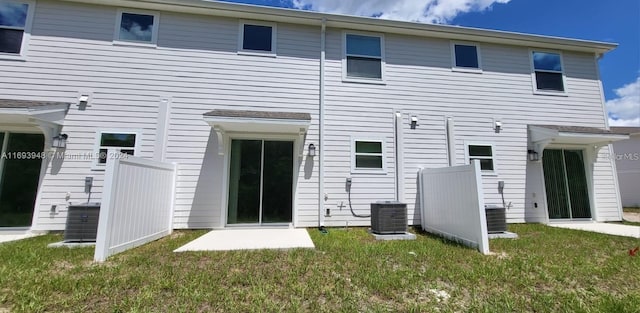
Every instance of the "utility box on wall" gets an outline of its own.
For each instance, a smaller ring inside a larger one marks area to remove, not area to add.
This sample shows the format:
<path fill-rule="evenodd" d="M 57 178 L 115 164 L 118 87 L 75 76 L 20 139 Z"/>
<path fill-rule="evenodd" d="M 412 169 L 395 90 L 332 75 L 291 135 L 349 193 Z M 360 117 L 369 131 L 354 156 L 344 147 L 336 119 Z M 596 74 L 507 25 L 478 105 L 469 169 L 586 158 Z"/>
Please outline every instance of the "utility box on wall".
<path fill-rule="evenodd" d="M 407 205 L 404 203 L 388 201 L 380 201 L 375 203 L 371 203 L 371 229 L 374 234 L 402 234 L 406 233 L 408 225 L 407 216 Z"/>
<path fill-rule="evenodd" d="M 100 207 L 100 203 L 84 203 L 77 205 L 70 205 L 68 208 L 68 212 L 64 234 L 64 242 L 96 242 L 98 224 Z"/>

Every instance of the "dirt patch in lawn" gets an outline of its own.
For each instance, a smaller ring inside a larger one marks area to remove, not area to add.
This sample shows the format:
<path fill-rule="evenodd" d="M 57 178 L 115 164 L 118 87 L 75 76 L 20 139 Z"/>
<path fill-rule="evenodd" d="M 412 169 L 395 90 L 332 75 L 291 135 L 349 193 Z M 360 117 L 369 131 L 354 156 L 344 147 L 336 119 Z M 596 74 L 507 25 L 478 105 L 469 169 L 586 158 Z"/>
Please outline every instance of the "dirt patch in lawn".
<path fill-rule="evenodd" d="M 632 222 L 640 222 L 640 211 L 639 213 L 631 212 L 624 212 L 623 215 L 624 220 Z"/>

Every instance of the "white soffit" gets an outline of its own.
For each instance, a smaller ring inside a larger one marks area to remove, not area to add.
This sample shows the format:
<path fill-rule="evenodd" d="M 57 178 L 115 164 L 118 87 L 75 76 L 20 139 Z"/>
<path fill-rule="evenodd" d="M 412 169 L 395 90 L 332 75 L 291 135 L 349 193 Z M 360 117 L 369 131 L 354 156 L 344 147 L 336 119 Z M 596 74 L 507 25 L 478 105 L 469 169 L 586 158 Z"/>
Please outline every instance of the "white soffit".
<path fill-rule="evenodd" d="M 538 126 L 530 126 L 531 134 L 531 141 L 535 144 L 545 143 L 545 144 L 560 144 L 583 145 L 605 145 L 616 141 L 628 139 L 630 136 L 623 134 L 617 134 L 607 130 L 596 128 L 568 126 L 544 125 Z"/>
<path fill-rule="evenodd" d="M 306 133 L 309 127 L 311 119 L 310 114 L 306 113 L 279 112 L 261 111 L 226 110 L 215 110 L 204 114 L 204 120 L 215 129 L 227 132 L 259 133 L 302 134 Z"/>

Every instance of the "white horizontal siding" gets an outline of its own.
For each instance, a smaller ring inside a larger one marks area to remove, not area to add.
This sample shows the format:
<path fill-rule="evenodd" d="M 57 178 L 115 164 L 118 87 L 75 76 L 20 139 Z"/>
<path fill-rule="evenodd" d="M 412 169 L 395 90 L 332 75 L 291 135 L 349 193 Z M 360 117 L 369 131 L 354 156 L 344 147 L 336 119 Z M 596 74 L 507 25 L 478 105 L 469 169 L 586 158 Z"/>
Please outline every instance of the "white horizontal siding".
<path fill-rule="evenodd" d="M 313 28 L 282 24 L 278 25 L 277 58 L 237 55 L 238 20 L 161 12 L 158 48 L 116 45 L 112 43 L 117 8 L 46 1 L 38 1 L 27 62 L 0 62 L 0 92 L 4 98 L 58 101 L 76 103 L 79 92 L 92 92 L 91 106 L 83 111 L 72 105 L 64 122 L 63 132 L 69 135 L 67 153 L 93 152 L 96 133 L 99 128 L 140 130 L 142 137 L 139 157 L 154 158 L 159 103 L 161 98 L 171 98 L 170 120 L 165 153 L 165 161 L 178 163 L 175 227 L 209 228 L 218 225 L 221 214 L 220 204 L 221 162 L 212 148 L 211 128 L 203 121 L 202 114 L 217 108 L 286 111 L 316 113 L 318 103 L 318 67 L 319 31 Z M 95 177 L 92 199 L 100 199 L 103 185 L 103 172 L 91 170 L 92 160 L 65 160 L 59 170 L 52 174 L 50 166 L 41 188 L 39 227 L 47 229 L 63 229 L 66 216 L 65 208 L 56 214 L 48 214 L 51 204 L 64 205 L 66 192 L 71 192 L 71 202 L 84 202 L 87 196 L 83 191 L 85 175 Z M 306 180 L 301 172 L 297 206 L 314 214 L 299 214 L 302 223 L 313 224 L 317 219 L 317 174 Z M 317 126 L 312 125 L 307 138 L 317 143 Z"/>
<path fill-rule="evenodd" d="M 356 133 L 393 139 L 392 110 L 403 111 L 405 199 L 408 204 L 410 222 L 419 223 L 419 215 L 416 209 L 416 172 L 419 167 L 443 167 L 447 165 L 446 144 L 444 117 L 451 117 L 455 120 L 456 150 L 456 164 L 465 163 L 465 142 L 489 143 L 494 145 L 496 174 L 482 176 L 486 204 L 502 204 L 497 188 L 499 180 L 505 181 L 505 202 L 513 204 L 507 215 L 510 222 L 524 222 L 526 208 L 533 208 L 534 201 L 525 201 L 527 157 L 527 124 L 554 124 L 605 127 L 595 63 L 593 55 L 567 52 L 563 53 L 567 82 L 568 96 L 546 96 L 533 94 L 529 54 L 528 48 L 522 47 L 481 44 L 483 74 L 451 71 L 450 41 L 385 34 L 385 85 L 378 85 L 342 82 L 342 30 L 330 30 L 327 39 L 327 141 Z M 376 191 L 366 193 L 375 196 L 358 203 L 354 202 L 354 207 L 364 208 L 368 202 L 393 199 L 394 174 L 390 167 L 386 176 L 371 176 L 361 189 Z M 327 182 L 327 189 L 336 192 L 339 199 L 333 202 L 338 204 L 345 199 L 343 178 L 333 187 Z M 348 163 L 339 168 L 327 164 L 328 175 L 347 176 Z M 611 182 L 603 182 L 595 187 L 601 199 L 605 195 L 615 198 L 615 193 L 601 186 Z M 338 225 L 344 224 L 344 220 L 358 220 L 345 213 L 328 219 Z M 346 147 L 331 143 L 329 155 L 341 155 Z M 498 134 L 493 131 L 493 119 L 503 121 L 503 130 Z M 409 129 L 409 116 L 417 116 L 420 124 L 416 129 Z M 541 220 L 546 213 L 536 208 L 534 220 Z M 394 165 L 392 150 L 387 154 L 389 162 Z M 601 202 L 606 212 L 612 204 Z M 603 168 L 599 176 L 612 173 Z M 389 189 L 379 189 L 382 183 L 389 185 Z M 354 174 L 354 198 L 357 190 Z M 543 201 L 538 194 L 536 202 Z M 577 111 L 581 118 L 576 119 Z"/>
<path fill-rule="evenodd" d="M 595 191 L 595 207 L 597 208 L 596 217 L 597 221 L 618 221 L 622 220 L 622 213 L 619 194 L 615 183 L 616 178 L 613 169 L 612 161 L 610 157 L 611 153 L 610 154 L 609 146 L 605 146 L 599 151 L 597 160 L 593 166 L 593 182 Z"/>
<path fill-rule="evenodd" d="M 613 144 L 615 155 L 614 154 L 615 160 L 620 189 L 622 205 L 626 207 L 640 207 L 640 193 L 638 193 L 638 185 L 640 185 L 640 135 L 634 135 L 630 139 L 617 142 Z"/>
<path fill-rule="evenodd" d="M 175 227 L 207 228 L 220 225 L 222 213 L 220 187 L 223 183 L 221 158 L 217 154 L 217 141 L 201 114 L 214 109 L 266 110 L 311 113 L 312 122 L 305 144 L 318 142 L 318 125 L 320 28 L 278 23 L 277 58 L 237 54 L 238 19 L 160 12 L 158 48 L 116 45 L 112 43 L 117 8 L 39 0 L 26 62 L 0 61 L 0 93 L 3 98 L 76 102 L 79 92 L 92 92 L 91 107 L 83 111 L 73 104 L 65 120 L 63 132 L 69 134 L 68 153 L 92 152 L 98 128 L 139 129 L 142 135 L 141 157 L 154 158 L 160 99 L 171 98 L 167 140 L 164 153 L 166 161 L 178 163 Z M 483 74 L 451 72 L 450 43 L 445 40 L 386 34 L 385 86 L 342 82 L 342 30 L 329 29 L 327 35 L 325 148 L 325 188 L 332 217 L 326 218 L 326 225 L 369 225 L 369 220 L 353 218 L 346 205 L 345 178 L 353 177 L 353 208 L 360 213 L 368 212 L 370 202 L 394 199 L 396 170 L 393 112 L 402 111 L 404 189 L 411 223 L 418 223 L 416 177 L 418 169 L 447 166 L 445 117 L 453 117 L 456 125 L 456 163 L 464 163 L 464 142 L 491 142 L 495 148 L 496 175 L 482 177 L 486 203 L 500 203 L 496 182 L 506 181 L 505 200 L 514 204 L 508 215 L 511 222 L 525 221 L 525 209 L 532 203 L 525 194 L 527 124 L 555 124 L 605 127 L 594 55 L 564 52 L 568 97 L 533 95 L 529 51 L 524 47 L 481 44 Z M 41 187 L 40 227 L 50 229 L 63 229 L 65 213 L 49 215 L 50 204 L 65 204 L 65 192 L 72 192 L 71 202 L 84 202 L 83 182 L 85 176 L 95 177 L 93 199 L 99 199 L 103 172 L 91 171 L 91 160 L 68 160 L 52 173 L 51 165 Z M 351 173 L 351 138 L 379 138 L 385 141 L 386 172 L 382 174 Z M 310 164 L 313 174 L 305 177 L 303 158 L 298 179 L 296 206 L 298 226 L 317 226 L 318 187 L 317 162 Z M 608 209 L 616 197 L 606 186 L 611 167 L 599 166 L 596 174 L 604 180 L 596 184 L 598 202 Z M 492 128 L 493 119 L 501 119 L 505 129 L 497 135 Z M 409 115 L 420 118 L 416 130 L 409 127 Z"/>

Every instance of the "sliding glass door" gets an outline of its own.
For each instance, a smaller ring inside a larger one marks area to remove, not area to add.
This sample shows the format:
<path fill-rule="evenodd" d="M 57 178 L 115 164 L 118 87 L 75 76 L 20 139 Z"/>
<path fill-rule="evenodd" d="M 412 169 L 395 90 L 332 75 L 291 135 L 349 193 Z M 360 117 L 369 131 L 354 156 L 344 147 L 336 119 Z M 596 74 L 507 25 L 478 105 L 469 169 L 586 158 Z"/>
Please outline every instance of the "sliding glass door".
<path fill-rule="evenodd" d="M 582 150 L 546 149 L 543 154 L 543 162 L 545 185 L 549 215 L 549 219 L 576 219 L 591 218 L 591 211 L 589 198 L 588 185 L 586 177 L 584 158 Z"/>
<path fill-rule="evenodd" d="M 231 144 L 227 224 L 286 224 L 292 222 L 293 169 L 293 153 L 294 145 L 293 141 L 243 140 L 232 139 Z"/>
<path fill-rule="evenodd" d="M 44 148 L 44 136 L 39 134 L 10 133 L 0 133 L 0 147 L 2 147 L 2 155 L 0 161 L 0 227 L 22 227 L 31 226 L 41 169 L 41 162 L 40 156 Z"/>

